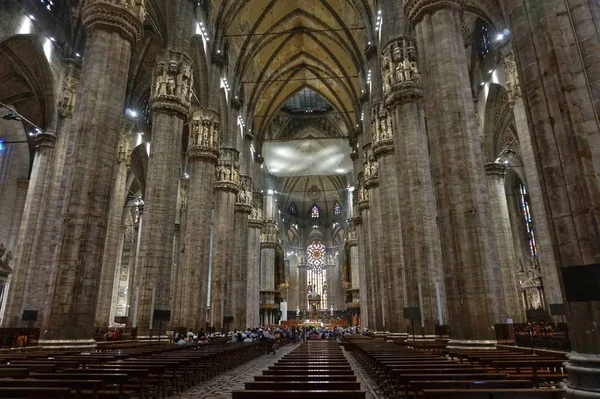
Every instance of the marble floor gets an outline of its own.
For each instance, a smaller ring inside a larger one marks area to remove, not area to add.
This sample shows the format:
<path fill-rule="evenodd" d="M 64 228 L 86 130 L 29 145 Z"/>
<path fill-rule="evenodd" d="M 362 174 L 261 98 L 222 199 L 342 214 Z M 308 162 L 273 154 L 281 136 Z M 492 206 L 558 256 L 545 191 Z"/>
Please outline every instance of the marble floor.
<path fill-rule="evenodd" d="M 276 355 L 264 355 L 248 363 L 243 364 L 238 367 L 189 389 L 179 395 L 174 396 L 174 399 L 232 399 L 232 391 L 243 390 L 245 382 L 253 381 L 254 376 L 261 375 L 263 370 L 270 366 L 274 365 L 281 357 L 295 349 L 299 345 L 287 345 L 277 350 Z M 377 390 L 376 386 L 364 370 L 350 354 L 344 353 L 352 366 L 361 384 L 362 389 L 366 391 L 366 395 L 367 399 L 385 399 Z"/>

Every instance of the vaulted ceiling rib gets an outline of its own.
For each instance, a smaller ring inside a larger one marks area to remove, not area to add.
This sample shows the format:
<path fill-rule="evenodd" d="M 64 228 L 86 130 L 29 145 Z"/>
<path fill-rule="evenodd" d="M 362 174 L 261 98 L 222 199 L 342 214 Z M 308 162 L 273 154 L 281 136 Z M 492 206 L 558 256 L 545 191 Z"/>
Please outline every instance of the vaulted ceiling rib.
<path fill-rule="evenodd" d="M 371 6 L 363 0 L 212 0 L 212 10 L 216 10 L 214 21 L 215 40 L 221 47 L 227 41 L 231 60 L 235 59 L 231 71 L 236 86 L 243 85 L 248 115 L 254 117 L 253 128 L 260 135 L 267 127 L 271 119 L 291 96 L 304 88 L 309 87 L 317 92 L 334 107 L 336 112 L 344 115 L 343 121 L 348 129 L 357 124 L 360 113 L 361 78 L 365 69 L 364 49 L 367 45 L 367 32 L 371 29 L 362 16 Z"/>

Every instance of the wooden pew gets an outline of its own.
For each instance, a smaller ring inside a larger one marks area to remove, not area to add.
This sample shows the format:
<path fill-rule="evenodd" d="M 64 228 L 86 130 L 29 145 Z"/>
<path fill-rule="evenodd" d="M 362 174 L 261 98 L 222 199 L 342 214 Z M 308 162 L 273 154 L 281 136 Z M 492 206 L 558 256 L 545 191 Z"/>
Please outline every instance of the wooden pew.
<path fill-rule="evenodd" d="M 322 390 L 356 390 L 356 391 L 360 390 L 360 382 L 332 381 L 289 381 L 285 382 L 277 381 L 256 381 L 252 382 L 245 382 L 245 390 L 288 390 L 299 391 Z"/>
<path fill-rule="evenodd" d="M 68 388 L 76 394 L 72 396 L 79 396 L 84 395 L 93 399 L 98 399 L 100 391 L 104 385 L 103 381 L 99 380 L 67 380 L 63 379 L 51 380 L 29 379 L 0 379 L 0 388 L 14 388 L 18 387 L 31 388 Z"/>
<path fill-rule="evenodd" d="M 427 389 L 423 391 L 423 399 L 562 399 L 564 392 L 558 389 L 487 389 L 435 390 L 429 390 Z"/>
<path fill-rule="evenodd" d="M 244 391 L 233 391 L 233 399 L 315 399 L 365 399 L 367 394 L 363 391 L 349 391 L 345 390 L 341 391 L 317 391 L 297 391 L 279 390 L 273 391 L 259 390 L 251 391 L 248 390 Z"/>
<path fill-rule="evenodd" d="M 34 373 L 29 376 L 34 379 L 47 380 L 58 380 L 62 379 L 73 380 L 101 380 L 105 384 L 104 388 L 110 390 L 116 391 L 120 399 L 126 399 L 130 395 L 126 395 L 125 386 L 129 380 L 127 374 L 118 373 L 120 374 L 98 373 Z"/>
<path fill-rule="evenodd" d="M 255 376 L 254 379 L 256 381 L 283 381 L 281 382 L 290 381 L 339 381 L 356 382 L 356 376 L 352 375 L 330 375 L 324 374 L 318 375 L 312 374 L 314 375 L 279 375 Z"/>
<path fill-rule="evenodd" d="M 0 387 L 0 398 L 36 399 L 71 399 L 71 390 L 68 388 L 52 388 L 20 387 Z"/>
<path fill-rule="evenodd" d="M 533 383 L 529 380 L 479 380 L 475 381 L 471 380 L 460 381 L 428 380 L 422 381 L 410 381 L 410 386 L 409 391 L 414 392 L 416 396 L 422 396 L 424 390 L 427 389 L 431 390 L 450 389 L 493 389 L 508 388 L 515 389 L 519 388 L 522 389 L 526 388 L 529 389 L 533 388 Z"/>
<path fill-rule="evenodd" d="M 506 379 L 506 374 L 498 373 L 464 373 L 442 374 L 429 373 L 425 374 L 401 374 L 396 377 L 396 381 L 399 383 L 399 387 L 402 387 L 406 398 L 407 394 L 408 396 L 410 384 L 413 381 L 446 380 L 461 380 L 465 381 L 476 380 L 497 380 Z"/>

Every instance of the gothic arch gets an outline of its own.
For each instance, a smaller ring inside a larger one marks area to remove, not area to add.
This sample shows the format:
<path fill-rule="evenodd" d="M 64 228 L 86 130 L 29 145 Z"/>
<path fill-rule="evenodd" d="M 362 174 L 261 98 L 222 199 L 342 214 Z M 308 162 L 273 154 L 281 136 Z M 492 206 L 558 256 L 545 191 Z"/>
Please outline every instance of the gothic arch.
<path fill-rule="evenodd" d="M 38 35 L 16 35 L 0 43 L 0 68 L 2 68 L 0 79 L 0 101 L 6 104 L 14 105 L 18 112 L 41 128 L 53 132 L 56 128 L 56 89 L 55 80 L 43 49 L 42 37 Z M 27 126 L 27 131 L 31 130 L 32 126 Z"/>

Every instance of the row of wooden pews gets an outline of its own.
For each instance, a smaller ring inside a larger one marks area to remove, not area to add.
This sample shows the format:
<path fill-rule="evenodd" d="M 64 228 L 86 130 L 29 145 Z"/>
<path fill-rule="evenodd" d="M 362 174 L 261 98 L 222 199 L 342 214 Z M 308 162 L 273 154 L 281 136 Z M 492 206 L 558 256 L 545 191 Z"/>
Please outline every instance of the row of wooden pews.
<path fill-rule="evenodd" d="M 477 350 L 451 351 L 446 355 L 420 351 L 409 347 L 385 342 L 361 342 L 353 345 L 353 354 L 381 387 L 388 396 L 404 398 L 414 397 L 430 399 L 462 398 L 469 399 L 549 399 L 562 398 L 564 392 L 557 387 L 565 376 L 562 369 L 565 359 L 547 358 L 506 351 L 494 350 L 489 351 Z"/>
<path fill-rule="evenodd" d="M 320 340 L 310 341 L 310 340 L 282 358 L 274 365 L 263 371 L 263 375 L 255 377 L 253 382 L 246 382 L 244 391 L 236 391 L 232 394 L 234 399 L 365 399 L 365 392 L 360 390 L 360 386 L 349 363 L 338 344 L 332 341 Z"/>
<path fill-rule="evenodd" d="M 119 347 L 111 351 L 104 348 L 102 352 L 83 354 L 71 351 L 45 351 L 0 355 L 0 398 L 34 398 L 65 399 L 75 398 L 106 399 L 162 399 L 180 392 L 198 383 L 264 354 L 264 346 L 258 343 L 246 344 L 203 344 L 195 346 L 178 346 L 170 344 L 134 344 L 129 347 Z"/>

